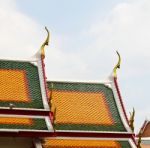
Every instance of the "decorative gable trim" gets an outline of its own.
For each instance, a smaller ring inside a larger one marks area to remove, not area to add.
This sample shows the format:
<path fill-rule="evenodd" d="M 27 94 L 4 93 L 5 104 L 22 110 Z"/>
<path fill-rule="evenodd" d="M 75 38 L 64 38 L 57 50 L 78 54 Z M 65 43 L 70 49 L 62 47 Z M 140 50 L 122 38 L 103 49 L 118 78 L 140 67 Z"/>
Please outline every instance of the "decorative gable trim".
<path fill-rule="evenodd" d="M 121 119 L 125 127 L 128 132 L 132 133 L 132 131 L 130 127 L 129 126 L 128 120 L 125 109 L 123 103 L 119 89 L 117 82 L 117 78 L 113 77 L 110 77 L 110 79 L 112 82 L 112 88 L 115 98 L 116 103 L 120 114 Z"/>
<path fill-rule="evenodd" d="M 39 77 L 41 89 L 42 97 L 44 108 L 49 110 L 49 108 L 47 94 L 45 86 L 46 81 L 45 83 L 44 72 L 43 74 L 44 70 L 43 72 L 43 66 L 42 59 L 39 59 L 37 63 L 38 63 L 38 67 Z"/>

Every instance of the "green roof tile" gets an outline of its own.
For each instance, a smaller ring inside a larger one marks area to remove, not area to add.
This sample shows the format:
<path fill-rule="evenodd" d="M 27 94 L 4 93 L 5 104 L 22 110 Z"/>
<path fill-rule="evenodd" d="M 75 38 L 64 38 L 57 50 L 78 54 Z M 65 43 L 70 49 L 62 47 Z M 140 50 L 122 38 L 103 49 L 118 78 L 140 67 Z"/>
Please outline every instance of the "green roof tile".
<path fill-rule="evenodd" d="M 91 93 L 100 93 L 104 94 L 106 103 L 107 103 L 107 108 L 109 111 L 110 115 L 114 122 L 113 125 L 101 124 L 78 124 L 71 122 L 73 123 L 58 123 L 56 122 L 55 126 L 56 130 L 71 130 L 90 131 L 111 131 L 122 132 L 126 132 L 126 130 L 121 120 L 115 100 L 114 95 L 112 89 L 107 86 L 103 84 L 81 83 L 75 83 L 67 82 L 69 83 L 63 82 L 53 82 L 52 80 L 52 82 L 48 82 L 48 87 L 50 92 L 55 93 L 55 91 L 64 92 L 69 92 L 74 93 L 72 92 L 82 93 L 86 92 L 90 94 Z M 57 119 L 57 112 L 61 112 L 62 109 L 56 106 L 58 105 L 54 103 L 54 105 L 56 108 L 56 121 Z M 65 95 L 63 98 L 63 100 L 58 97 L 52 98 L 56 100 L 57 98 L 61 99 L 57 101 L 62 101 L 62 104 L 65 100 L 65 97 L 69 100 Z M 76 99 L 76 103 L 72 105 L 76 106 L 79 106 L 79 102 L 78 98 L 74 98 Z M 85 106 L 87 102 L 83 102 L 85 103 L 80 104 L 80 107 Z M 68 105 L 64 103 L 64 108 Z M 53 83 L 53 89 L 51 88 L 52 84 Z M 106 116 L 102 117 L 100 118 L 106 118 L 104 117 Z M 64 116 L 65 119 L 65 113 L 63 116 Z M 93 118 L 91 117 L 86 117 L 89 118 Z M 72 101 L 71 98 L 70 101 Z M 52 102 L 54 102 L 53 99 Z M 101 108 L 98 109 L 101 110 Z M 100 97 L 99 99 L 101 99 Z M 67 114 L 67 111 L 66 112 Z"/>
<path fill-rule="evenodd" d="M 13 116 L 0 116 L 0 129 L 6 130 L 10 129 L 12 130 L 16 130 L 16 129 L 20 131 L 23 130 L 27 131 L 30 130 L 41 130 L 43 131 L 48 130 L 45 118 L 41 117 L 43 118 L 32 117 L 30 116 L 22 117 L 21 115 L 19 116 L 11 115 Z"/>
<path fill-rule="evenodd" d="M 39 109 L 43 109 L 43 105 L 41 91 L 39 77 L 38 70 L 37 66 L 34 65 L 28 62 L 4 61 L 1 60 L 0 63 L 0 76 L 1 76 L 2 72 L 5 71 L 20 71 L 25 73 L 26 85 L 25 87 L 28 89 L 28 95 L 30 99 L 29 102 L 19 100 L 21 99 L 19 98 L 15 99 L 18 101 L 12 100 L 9 98 L 0 98 L 0 107 L 9 107 L 12 102 L 16 109 L 17 108 L 28 108 Z M 16 87 L 16 91 L 20 91 L 20 88 L 18 87 Z M 7 83 L 11 83 L 11 81 L 9 82 L 6 81 L 6 85 L 7 87 Z M 1 77 L 0 78 L 1 79 L 3 79 L 3 77 Z M 8 75 L 7 77 L 9 77 L 9 72 Z M 16 74 L 16 78 L 17 80 L 17 76 Z M 1 97 L 2 97 L 1 93 L 0 96 Z M 7 88 L 10 89 L 10 88 L 11 87 Z M 7 89 L 6 87 L 6 89 L 5 92 Z M 2 89 L 1 92 L 2 94 Z M 13 85 L 12 87 L 14 87 Z M 10 91 L 9 89 L 8 91 Z M 12 97 L 13 99 L 13 96 Z"/>

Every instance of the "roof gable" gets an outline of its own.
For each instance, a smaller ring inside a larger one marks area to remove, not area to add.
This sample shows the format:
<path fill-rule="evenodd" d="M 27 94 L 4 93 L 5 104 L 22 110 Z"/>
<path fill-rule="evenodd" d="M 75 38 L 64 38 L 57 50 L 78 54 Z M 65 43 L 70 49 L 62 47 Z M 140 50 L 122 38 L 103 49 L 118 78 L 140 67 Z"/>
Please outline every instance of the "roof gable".
<path fill-rule="evenodd" d="M 49 117 L 50 109 L 49 109 L 47 93 L 46 84 L 46 80 L 44 62 L 45 53 L 44 50 L 45 45 L 48 45 L 49 35 L 47 28 L 45 28 L 48 34 L 47 38 L 43 44 L 38 52 L 32 57 L 28 59 L 20 60 L 0 60 L 0 129 L 1 135 L 8 135 L 6 134 L 17 136 L 37 136 L 36 133 L 38 133 L 38 136 L 42 136 L 44 134 L 49 134 L 54 131 Z"/>
<path fill-rule="evenodd" d="M 52 111 L 56 110 L 55 121 L 55 126 L 56 130 L 79 131 L 95 131 L 100 132 L 104 131 L 115 132 L 127 132 L 127 131 L 120 117 L 120 116 L 113 91 L 111 87 L 111 83 L 108 85 L 100 83 L 83 83 L 61 82 L 56 82 L 50 81 L 52 82 L 48 82 L 49 93 L 53 93 L 49 95 L 51 95 L 52 106 L 51 109 Z M 50 87 L 53 86 L 53 88 Z"/>
<path fill-rule="evenodd" d="M 36 134 L 36 132 L 40 132 L 40 136 L 42 133 L 49 132 L 47 131 L 52 132 L 53 131 L 50 119 L 49 118 L 49 106 L 48 104 L 45 83 L 45 78 L 42 59 L 38 58 L 37 61 L 32 62 L 28 61 L 20 61 L 4 60 L 0 60 L 0 109 L 1 113 L 0 116 L 0 131 L 4 131 L 3 132 L 11 130 L 12 132 L 19 131 L 19 133 L 23 132 L 24 133 L 33 132 L 32 136 Z"/>
<path fill-rule="evenodd" d="M 7 130 L 5 131 L 9 130 L 14 131 L 16 130 L 21 131 L 27 130 L 25 131 L 34 131 L 32 130 L 41 131 L 48 131 L 49 128 L 46 123 L 46 118 L 44 117 L 29 116 L 15 115 L 5 115 L 1 116 L 0 114 L 0 131 L 3 130 L 1 131 Z"/>
<path fill-rule="evenodd" d="M 38 67 L 28 62 L 6 61 L 0 61 L 0 91 L 0 107 L 10 107 L 10 103 L 13 103 L 14 107 L 17 108 L 29 108 L 42 109 L 44 108 L 42 100 L 42 96 L 40 82 L 39 78 Z"/>

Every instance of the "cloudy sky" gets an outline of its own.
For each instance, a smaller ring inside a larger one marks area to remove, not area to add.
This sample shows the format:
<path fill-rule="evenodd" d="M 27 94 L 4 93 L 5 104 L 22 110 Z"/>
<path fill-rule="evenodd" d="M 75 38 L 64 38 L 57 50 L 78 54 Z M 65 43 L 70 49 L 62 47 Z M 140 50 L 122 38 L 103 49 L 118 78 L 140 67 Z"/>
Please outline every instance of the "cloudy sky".
<path fill-rule="evenodd" d="M 121 92 L 127 113 L 134 107 L 136 111 L 135 121 L 136 131 L 137 133 L 139 127 L 141 126 L 145 119 L 150 119 L 150 95 L 149 91 L 150 75 L 150 0 L 79 0 L 34 0 L 30 1 L 24 0 L 0 0 L 0 58 L 18 58 L 30 57 L 38 50 L 46 35 L 44 28 L 44 25 L 48 27 L 51 33 L 51 38 L 50 45 L 46 50 L 46 60 L 45 58 L 47 75 L 49 80 L 92 80 L 101 81 L 109 76 L 117 60 L 115 50 L 119 51 L 122 57 L 121 69 L 118 72 L 118 79 Z"/>

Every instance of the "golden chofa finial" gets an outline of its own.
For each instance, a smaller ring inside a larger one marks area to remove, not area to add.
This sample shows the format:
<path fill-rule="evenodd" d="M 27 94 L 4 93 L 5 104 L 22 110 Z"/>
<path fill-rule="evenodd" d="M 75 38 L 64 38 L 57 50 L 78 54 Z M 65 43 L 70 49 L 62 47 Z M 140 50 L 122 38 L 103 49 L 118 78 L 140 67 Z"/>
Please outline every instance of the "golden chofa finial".
<path fill-rule="evenodd" d="M 40 49 L 41 51 L 41 56 L 43 60 L 45 57 L 45 50 L 44 49 L 47 44 L 48 47 L 50 35 L 49 36 L 49 31 L 46 26 L 45 29 L 47 32 L 47 37 L 45 41 L 42 45 Z"/>
<path fill-rule="evenodd" d="M 134 131 L 134 123 L 135 113 L 135 109 L 133 108 L 132 114 L 130 111 L 130 116 L 129 125 L 133 133 Z"/>
<path fill-rule="evenodd" d="M 116 51 L 116 52 L 118 56 L 118 62 L 114 68 L 113 71 L 113 76 L 116 77 L 117 77 L 117 69 L 120 68 L 121 58 L 121 57 L 118 51 Z"/>

